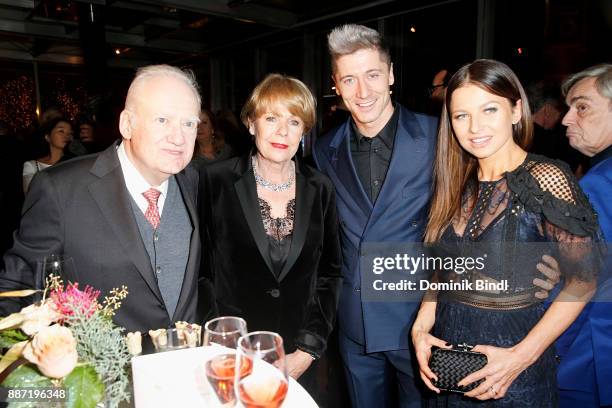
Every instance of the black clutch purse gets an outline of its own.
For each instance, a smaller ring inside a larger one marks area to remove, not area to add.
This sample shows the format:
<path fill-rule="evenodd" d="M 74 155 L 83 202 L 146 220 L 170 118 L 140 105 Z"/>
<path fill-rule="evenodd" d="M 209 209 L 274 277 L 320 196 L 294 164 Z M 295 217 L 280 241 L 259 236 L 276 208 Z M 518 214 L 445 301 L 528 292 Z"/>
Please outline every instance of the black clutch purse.
<path fill-rule="evenodd" d="M 463 343 L 450 349 L 434 348 L 429 361 L 429 368 L 437 375 L 438 380 L 432 382 L 436 387 L 442 390 L 453 392 L 462 393 L 469 392 L 485 380 L 483 379 L 462 387 L 458 387 L 457 383 L 468 375 L 484 367 L 487 363 L 487 357 L 483 353 L 470 351 L 474 347 Z"/>

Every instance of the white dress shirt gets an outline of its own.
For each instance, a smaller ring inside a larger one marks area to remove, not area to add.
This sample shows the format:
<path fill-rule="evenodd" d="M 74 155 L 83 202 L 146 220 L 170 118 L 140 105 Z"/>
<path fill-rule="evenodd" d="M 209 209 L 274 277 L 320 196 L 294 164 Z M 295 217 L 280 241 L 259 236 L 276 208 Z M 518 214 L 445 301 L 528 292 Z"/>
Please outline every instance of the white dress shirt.
<path fill-rule="evenodd" d="M 151 188 L 154 188 L 161 192 L 157 204 L 160 217 L 161 217 L 168 189 L 168 180 L 165 180 L 160 186 L 151 186 L 140 173 L 128 157 L 125 151 L 124 145 L 122 142 L 117 149 L 117 152 L 126 186 L 130 194 L 144 215 L 149 204 L 147 200 L 142 194 Z"/>

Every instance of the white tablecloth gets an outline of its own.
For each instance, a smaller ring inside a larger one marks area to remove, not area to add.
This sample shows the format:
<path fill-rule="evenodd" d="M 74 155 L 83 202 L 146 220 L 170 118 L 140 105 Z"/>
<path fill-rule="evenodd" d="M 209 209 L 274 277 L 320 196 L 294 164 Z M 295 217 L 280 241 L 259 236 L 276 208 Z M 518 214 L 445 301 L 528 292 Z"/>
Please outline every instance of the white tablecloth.
<path fill-rule="evenodd" d="M 213 408 L 221 407 L 206 378 L 204 365 L 207 359 L 218 352 L 214 347 L 200 347 L 134 357 L 132 361 L 134 400 L 136 408 L 175 407 L 207 407 Z M 282 408 L 317 408 L 317 405 L 307 392 L 295 380 L 290 379 L 288 393 Z"/>

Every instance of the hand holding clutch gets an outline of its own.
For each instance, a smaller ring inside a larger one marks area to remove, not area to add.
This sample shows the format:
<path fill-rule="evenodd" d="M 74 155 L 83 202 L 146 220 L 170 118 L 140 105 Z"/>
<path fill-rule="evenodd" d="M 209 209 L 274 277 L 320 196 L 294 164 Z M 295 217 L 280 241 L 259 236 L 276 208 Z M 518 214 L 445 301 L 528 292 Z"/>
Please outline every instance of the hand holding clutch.
<path fill-rule="evenodd" d="M 437 375 L 437 379 L 433 381 L 434 386 L 442 390 L 453 392 L 462 393 L 468 392 L 477 387 L 484 379 L 479 380 L 465 386 L 459 386 L 458 383 L 464 378 L 470 374 L 479 370 L 487 364 L 487 357 L 482 353 L 471 351 L 473 347 L 464 343 L 449 349 L 437 348 L 433 350 L 429 363 L 430 370 Z"/>
<path fill-rule="evenodd" d="M 414 324 L 412 331 L 412 340 L 415 348 L 415 352 L 419 366 L 420 375 L 422 380 L 429 389 L 439 394 L 440 390 L 434 386 L 432 382 L 436 380 L 437 376 L 433 373 L 428 364 L 432 353 L 432 349 L 437 348 L 445 349 L 446 348 L 451 348 L 452 346 L 444 341 L 430 334 L 429 331 L 431 327 L 424 328 L 416 323 Z"/>

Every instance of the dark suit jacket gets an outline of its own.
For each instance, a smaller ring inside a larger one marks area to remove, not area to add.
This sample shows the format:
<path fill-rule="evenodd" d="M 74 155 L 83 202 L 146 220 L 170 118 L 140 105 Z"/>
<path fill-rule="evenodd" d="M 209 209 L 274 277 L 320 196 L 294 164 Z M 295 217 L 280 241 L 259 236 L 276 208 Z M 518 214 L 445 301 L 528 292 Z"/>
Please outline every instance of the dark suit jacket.
<path fill-rule="evenodd" d="M 198 173 L 189 168 L 175 176 L 193 226 L 189 256 L 182 289 L 174 316 L 168 316 L 149 258 L 138 229 L 116 151 L 116 144 L 101 153 L 82 157 L 54 166 L 37 174 L 32 183 L 24 204 L 20 229 L 16 232 L 14 246 L 4 255 L 5 269 L 0 274 L 0 290 L 34 286 L 34 276 L 43 258 L 50 254 L 61 254 L 73 258 L 76 274 L 73 278 L 83 287 L 88 284 L 106 294 L 113 288 L 126 285 L 129 293 L 115 317 L 115 322 L 130 331 L 167 327 L 174 321 L 181 320 L 203 324 L 210 309 L 211 297 L 204 278 L 199 278 L 201 246 L 195 197 Z M 18 310 L 21 305 L 7 300 L 0 304 L 0 314 Z"/>
<path fill-rule="evenodd" d="M 296 205 L 292 241 L 287 261 L 278 278 L 274 274 L 267 247 L 268 243 L 261 217 L 253 172 L 248 155 L 211 165 L 201 170 L 201 220 L 208 230 L 205 245 L 209 268 L 203 265 L 211 274 L 220 315 L 238 315 L 246 320 L 249 331 L 266 330 L 277 332 L 284 336 L 286 352 L 292 352 L 296 347 L 317 354 L 323 353 L 334 323 L 341 280 L 340 252 L 337 231 L 337 221 L 334 191 L 329 179 L 312 168 L 298 162 L 296 166 Z"/>
<path fill-rule="evenodd" d="M 373 205 L 360 182 L 353 163 L 350 148 L 351 127 L 350 118 L 343 124 L 318 140 L 313 151 L 314 158 L 320 170 L 330 177 L 336 189 L 342 251 L 344 280 L 338 312 L 339 327 L 343 334 L 358 343 L 366 346 L 367 352 L 372 352 L 405 349 L 409 347 L 410 329 L 419 304 L 415 302 L 361 302 L 361 273 L 372 273 L 372 271 L 361 271 L 360 257 L 365 255 L 362 249 L 363 243 L 402 242 L 421 242 L 426 224 L 432 185 L 432 172 L 436 137 L 437 121 L 431 117 L 411 112 L 396 103 L 399 112 L 398 125 L 390 163 L 380 194 Z"/>

